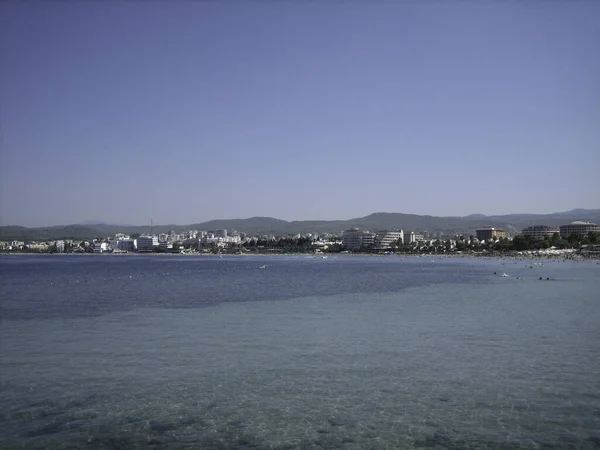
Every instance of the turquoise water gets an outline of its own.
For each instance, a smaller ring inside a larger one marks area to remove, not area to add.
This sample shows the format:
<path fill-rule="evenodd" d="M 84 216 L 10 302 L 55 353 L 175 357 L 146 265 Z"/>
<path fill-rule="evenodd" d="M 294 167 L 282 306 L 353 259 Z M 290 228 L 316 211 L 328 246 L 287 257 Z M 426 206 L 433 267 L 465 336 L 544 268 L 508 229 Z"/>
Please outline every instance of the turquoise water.
<path fill-rule="evenodd" d="M 279 449 L 316 448 L 378 449 L 393 448 L 600 448 L 600 264 L 550 261 L 530 269 L 525 261 L 468 259 L 382 258 L 189 258 L 19 257 L 2 259 L 0 446 L 12 448 L 272 448 Z"/>

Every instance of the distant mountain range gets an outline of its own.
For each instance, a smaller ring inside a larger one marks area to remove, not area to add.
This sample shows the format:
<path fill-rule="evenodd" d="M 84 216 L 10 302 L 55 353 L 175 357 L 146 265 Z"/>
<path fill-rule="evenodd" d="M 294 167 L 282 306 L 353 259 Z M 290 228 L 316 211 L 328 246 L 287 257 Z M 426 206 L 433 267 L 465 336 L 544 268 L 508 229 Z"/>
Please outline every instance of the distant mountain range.
<path fill-rule="evenodd" d="M 475 230 L 481 226 L 490 225 L 516 232 L 530 225 L 540 224 L 558 227 L 576 220 L 600 223 L 600 209 L 575 209 L 570 211 L 547 214 L 519 214 L 487 216 L 480 214 L 474 214 L 462 217 L 444 217 L 396 213 L 374 213 L 364 217 L 347 220 L 319 221 L 288 221 L 267 217 L 256 217 L 245 219 L 225 219 L 187 225 L 157 225 L 152 228 L 155 233 L 167 232 L 171 230 L 178 232 L 191 229 L 204 230 L 228 229 L 251 234 L 268 234 L 281 235 L 303 233 L 338 233 L 353 227 L 368 229 L 372 231 L 390 229 L 400 229 L 417 232 L 425 230 L 432 232 L 465 233 L 474 234 Z M 110 236 L 116 233 L 137 234 L 150 233 L 150 226 L 132 226 L 101 223 L 89 224 L 84 225 L 73 225 L 33 228 L 14 226 L 0 226 L 0 240 L 39 240 L 64 238 L 87 239 Z"/>

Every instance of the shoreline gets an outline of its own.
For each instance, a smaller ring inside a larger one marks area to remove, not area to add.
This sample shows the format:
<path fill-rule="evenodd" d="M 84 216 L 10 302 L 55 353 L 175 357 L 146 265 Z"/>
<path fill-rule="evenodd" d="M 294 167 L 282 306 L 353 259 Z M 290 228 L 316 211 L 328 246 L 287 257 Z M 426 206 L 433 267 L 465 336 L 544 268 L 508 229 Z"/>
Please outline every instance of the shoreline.
<path fill-rule="evenodd" d="M 422 254 L 402 253 L 383 254 L 367 253 L 331 253 L 325 254 L 303 253 L 244 253 L 240 254 L 226 253 L 221 254 L 205 253 L 140 253 L 136 252 L 120 253 L 48 253 L 26 252 L 0 252 L 0 256 L 82 256 L 105 257 L 120 257 L 124 256 L 135 257 L 203 257 L 211 258 L 260 256 L 265 257 L 281 257 L 298 256 L 319 258 L 342 257 L 395 257 L 444 259 L 451 258 L 488 258 L 522 260 L 563 260 L 567 261 L 600 260 L 600 254 L 596 253 L 588 254 L 574 251 L 560 254 L 550 254 L 538 253 L 527 254 L 477 253 L 426 253 Z"/>

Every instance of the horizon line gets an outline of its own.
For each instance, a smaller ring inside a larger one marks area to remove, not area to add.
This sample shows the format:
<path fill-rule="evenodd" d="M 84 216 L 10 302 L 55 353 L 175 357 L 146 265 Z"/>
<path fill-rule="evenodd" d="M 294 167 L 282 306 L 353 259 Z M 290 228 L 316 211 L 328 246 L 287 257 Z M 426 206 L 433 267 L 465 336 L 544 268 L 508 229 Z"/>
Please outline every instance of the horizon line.
<path fill-rule="evenodd" d="M 600 211 L 600 208 L 574 208 L 564 211 L 558 211 L 550 213 L 535 213 L 531 212 L 500 214 L 493 214 L 473 213 L 461 216 L 455 215 L 445 215 L 419 214 L 399 212 L 387 212 L 381 211 L 373 212 L 364 216 L 357 217 L 353 217 L 346 219 L 312 219 L 290 220 L 281 219 L 271 216 L 254 216 L 243 218 L 217 218 L 196 222 L 184 224 L 169 223 L 162 225 L 150 225 L 146 223 L 141 225 L 108 223 L 100 220 L 96 223 L 89 223 L 92 221 L 86 221 L 78 223 L 73 223 L 50 225 L 32 226 L 12 224 L 6 225 L 0 225 L 0 228 L 14 227 L 31 228 L 49 228 L 74 226 L 81 227 L 106 226 L 121 227 L 165 227 L 170 226 L 183 227 L 202 224 L 217 221 L 249 220 L 254 219 L 271 219 L 289 223 L 300 222 L 332 222 L 339 221 L 343 222 L 352 220 L 361 219 L 377 214 L 399 214 L 412 216 L 445 218 L 453 218 L 464 219 L 472 216 L 495 217 L 522 215 L 544 216 L 569 213 L 576 211 Z"/>

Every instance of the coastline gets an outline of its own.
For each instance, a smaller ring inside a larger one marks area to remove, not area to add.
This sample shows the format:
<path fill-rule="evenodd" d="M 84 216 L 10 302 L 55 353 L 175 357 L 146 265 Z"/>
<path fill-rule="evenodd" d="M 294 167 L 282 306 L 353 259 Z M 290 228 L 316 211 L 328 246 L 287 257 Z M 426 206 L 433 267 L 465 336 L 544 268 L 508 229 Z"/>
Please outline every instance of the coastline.
<path fill-rule="evenodd" d="M 575 251 L 557 254 L 537 253 L 526 254 L 506 253 L 425 253 L 421 254 L 407 253 L 392 253 L 388 254 L 366 253 L 333 253 L 325 254 L 303 253 L 243 253 L 239 254 L 229 253 L 218 254 L 193 252 L 181 253 L 140 253 L 136 252 L 118 253 L 58 253 L 24 252 L 0 252 L 0 256 L 78 256 L 111 257 L 196 257 L 216 258 L 231 257 L 281 257 L 298 256 L 320 258 L 378 257 L 426 258 L 435 259 L 460 258 L 488 258 L 519 260 L 563 260 L 567 261 L 600 260 L 600 253 L 580 253 Z"/>

